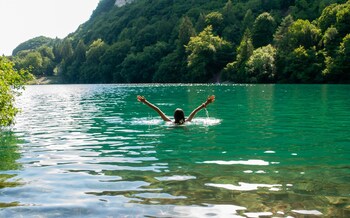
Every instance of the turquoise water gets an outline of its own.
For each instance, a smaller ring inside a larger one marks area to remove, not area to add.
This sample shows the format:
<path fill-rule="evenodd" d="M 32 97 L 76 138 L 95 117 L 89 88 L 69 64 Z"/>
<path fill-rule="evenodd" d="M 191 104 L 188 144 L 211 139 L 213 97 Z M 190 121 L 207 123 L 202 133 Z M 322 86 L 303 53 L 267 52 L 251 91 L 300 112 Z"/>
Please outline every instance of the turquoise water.
<path fill-rule="evenodd" d="M 45 86 L 28 86 L 18 101 L 18 105 L 22 110 L 12 131 L 1 132 L 0 160 L 0 217 L 261 217 L 350 217 L 350 86 L 334 85 L 112 85 L 49 85 Z M 207 108 L 208 112 L 200 111 L 192 123 L 181 126 L 175 126 L 164 122 L 148 107 L 136 101 L 137 94 L 144 95 L 170 116 L 177 107 L 183 108 L 187 115 L 211 94 L 216 95 L 216 101 Z"/>

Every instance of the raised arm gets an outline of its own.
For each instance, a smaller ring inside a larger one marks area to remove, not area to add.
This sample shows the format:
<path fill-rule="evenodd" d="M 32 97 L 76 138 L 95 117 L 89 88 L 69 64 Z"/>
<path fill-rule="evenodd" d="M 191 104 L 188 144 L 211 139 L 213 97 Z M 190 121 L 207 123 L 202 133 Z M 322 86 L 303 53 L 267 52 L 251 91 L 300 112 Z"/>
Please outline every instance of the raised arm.
<path fill-rule="evenodd" d="M 157 112 L 161 117 L 164 121 L 171 121 L 158 107 L 151 103 L 147 101 L 145 97 L 143 96 L 138 95 L 137 98 L 137 100 L 145 104 Z"/>
<path fill-rule="evenodd" d="M 192 120 L 196 114 L 198 112 L 202 109 L 206 107 L 209 104 L 215 101 L 215 96 L 213 95 L 211 96 L 209 96 L 205 103 L 202 104 L 192 111 L 188 118 L 187 117 L 186 121 L 192 121 Z"/>

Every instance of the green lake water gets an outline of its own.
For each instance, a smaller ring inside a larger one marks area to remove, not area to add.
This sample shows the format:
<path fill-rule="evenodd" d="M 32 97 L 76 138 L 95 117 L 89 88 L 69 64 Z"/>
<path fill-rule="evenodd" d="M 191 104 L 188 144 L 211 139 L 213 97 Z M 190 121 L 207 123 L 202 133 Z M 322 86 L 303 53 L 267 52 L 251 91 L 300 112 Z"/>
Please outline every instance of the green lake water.
<path fill-rule="evenodd" d="M 45 86 L 28 86 L 16 104 L 23 110 L 17 117 L 15 126 L 10 130 L 1 132 L 0 159 L 0 217 L 245 217 L 350 217 L 350 86 L 346 85 L 49 85 Z M 153 110 L 135 100 L 138 94 L 146 96 L 148 100 L 157 105 L 170 117 L 176 108 L 182 108 L 187 115 L 210 95 L 216 95 L 216 101 L 207 107 L 207 111 L 200 111 L 192 122 L 180 127 L 163 122 Z"/>

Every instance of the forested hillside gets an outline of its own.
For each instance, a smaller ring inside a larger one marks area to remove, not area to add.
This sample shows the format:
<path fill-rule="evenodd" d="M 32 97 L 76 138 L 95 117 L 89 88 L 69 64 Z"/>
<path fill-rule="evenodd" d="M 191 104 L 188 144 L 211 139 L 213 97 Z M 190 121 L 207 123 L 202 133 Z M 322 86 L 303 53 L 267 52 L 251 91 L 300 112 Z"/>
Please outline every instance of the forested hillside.
<path fill-rule="evenodd" d="M 116 0 L 102 0 L 91 16 L 90 20 L 83 24 L 73 33 L 61 40 L 52 39 L 37 47 L 29 46 L 25 43 L 15 50 L 13 58 L 17 67 L 25 68 L 31 66 L 32 72 L 37 75 L 59 75 L 66 83 L 125 83 L 148 82 L 224 82 L 247 83 L 350 83 L 350 1 L 342 0 L 202 0 L 134 0 L 121 7 L 115 5 Z"/>

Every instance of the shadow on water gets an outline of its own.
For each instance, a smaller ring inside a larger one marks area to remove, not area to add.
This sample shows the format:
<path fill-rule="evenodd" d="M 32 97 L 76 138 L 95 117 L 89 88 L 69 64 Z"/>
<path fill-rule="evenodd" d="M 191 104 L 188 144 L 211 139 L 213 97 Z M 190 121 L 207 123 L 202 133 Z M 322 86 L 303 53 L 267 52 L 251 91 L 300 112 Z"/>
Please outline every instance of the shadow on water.
<path fill-rule="evenodd" d="M 21 186 L 21 182 L 16 179 L 17 174 L 10 172 L 20 169 L 21 165 L 17 161 L 20 157 L 19 149 L 18 145 L 20 141 L 13 132 L 4 130 L 0 130 L 0 193 L 4 189 L 16 187 Z M 0 208 L 4 208 L 8 207 L 19 206 L 19 202 L 15 202 L 5 203 L 0 201 Z"/>

